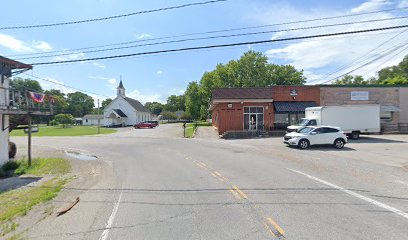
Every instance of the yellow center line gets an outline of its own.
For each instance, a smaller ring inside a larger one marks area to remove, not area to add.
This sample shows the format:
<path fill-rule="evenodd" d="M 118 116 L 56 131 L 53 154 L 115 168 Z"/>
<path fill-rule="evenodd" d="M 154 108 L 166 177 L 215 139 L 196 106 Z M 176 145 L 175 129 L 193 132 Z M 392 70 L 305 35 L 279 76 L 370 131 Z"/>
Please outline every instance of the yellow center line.
<path fill-rule="evenodd" d="M 234 195 L 234 197 L 238 199 L 242 199 L 240 195 L 231 188 L 229 188 L 230 192 Z"/>
<path fill-rule="evenodd" d="M 268 233 L 269 233 L 273 236 L 276 237 L 275 233 L 271 230 L 267 223 L 264 223 L 264 226 Z"/>
<path fill-rule="evenodd" d="M 269 218 L 271 217 L 267 218 L 268 222 L 281 234 L 279 235 L 284 235 L 285 231 L 271 218 Z"/>
<path fill-rule="evenodd" d="M 205 168 L 207 165 L 205 163 L 201 162 L 200 162 Z"/>
<path fill-rule="evenodd" d="M 238 187 L 234 186 L 233 187 L 235 190 L 236 191 L 245 199 L 248 199 L 247 195 L 241 191 Z"/>

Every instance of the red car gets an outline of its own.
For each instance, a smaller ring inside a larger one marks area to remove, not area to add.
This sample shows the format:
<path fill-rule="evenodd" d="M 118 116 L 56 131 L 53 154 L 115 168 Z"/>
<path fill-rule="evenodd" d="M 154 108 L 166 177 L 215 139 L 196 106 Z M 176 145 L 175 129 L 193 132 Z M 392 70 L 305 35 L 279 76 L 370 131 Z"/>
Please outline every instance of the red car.
<path fill-rule="evenodd" d="M 146 122 L 141 122 L 139 123 L 135 125 L 134 124 L 134 128 L 138 128 L 136 129 L 143 128 L 154 128 L 156 125 L 152 123 Z"/>

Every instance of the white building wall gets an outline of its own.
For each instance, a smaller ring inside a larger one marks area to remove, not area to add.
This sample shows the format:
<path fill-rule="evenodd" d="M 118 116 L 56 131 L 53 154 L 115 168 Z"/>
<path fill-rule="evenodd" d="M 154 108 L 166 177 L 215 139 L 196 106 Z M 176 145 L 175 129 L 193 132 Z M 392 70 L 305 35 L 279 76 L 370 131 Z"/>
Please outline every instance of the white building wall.
<path fill-rule="evenodd" d="M 119 109 L 127 115 L 127 118 L 125 122 L 126 125 L 133 125 L 137 123 L 137 113 L 136 111 L 126 100 L 119 96 L 120 97 L 115 98 L 107 107 L 104 111 L 104 119 L 100 122 L 103 122 L 103 125 L 110 125 L 112 122 L 110 118 L 107 118 L 109 113 L 114 109 Z"/>
<path fill-rule="evenodd" d="M 94 125 L 98 125 L 98 119 L 85 119 L 87 118 L 83 119 L 83 125 L 88 125 L 86 126 Z M 100 122 L 101 126 L 103 123 L 103 119 L 101 119 Z"/>
<path fill-rule="evenodd" d="M 3 120 L 1 114 L 2 109 L 7 107 L 9 103 L 8 92 L 9 83 L 9 79 L 5 78 L 3 85 L 0 80 L 0 166 L 9 160 L 8 155 L 8 149 L 9 133 L 9 129 L 7 129 L 3 131 L 2 126 L 8 127 L 9 125 L 9 118 L 7 114 L 4 119 L 5 121 L 3 126 Z"/>

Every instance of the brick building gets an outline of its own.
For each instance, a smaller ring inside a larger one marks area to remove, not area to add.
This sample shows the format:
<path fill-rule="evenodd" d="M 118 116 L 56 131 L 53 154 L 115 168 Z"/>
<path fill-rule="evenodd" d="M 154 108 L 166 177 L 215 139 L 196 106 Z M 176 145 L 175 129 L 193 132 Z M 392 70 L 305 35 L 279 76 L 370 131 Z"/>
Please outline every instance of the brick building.
<path fill-rule="evenodd" d="M 212 112 L 212 118 L 213 126 L 218 129 L 220 135 L 227 131 L 260 131 L 284 128 L 288 125 L 297 122 L 300 118 L 304 117 L 304 111 L 306 107 L 318 106 L 320 103 L 320 88 L 317 86 L 273 86 L 266 88 L 219 88 L 213 90 L 212 99 L 210 109 Z"/>
<path fill-rule="evenodd" d="M 275 86 L 264 88 L 222 88 L 214 89 L 210 106 L 210 110 L 212 114 L 213 127 L 217 128 L 220 135 L 228 131 L 263 131 L 285 129 L 287 125 L 295 124 L 300 118 L 304 117 L 305 108 L 319 105 L 323 106 L 334 105 L 365 104 L 381 104 L 381 123 L 382 131 L 408 131 L 408 86 L 386 86 L 382 85 L 362 86 L 318 85 L 306 86 Z"/>

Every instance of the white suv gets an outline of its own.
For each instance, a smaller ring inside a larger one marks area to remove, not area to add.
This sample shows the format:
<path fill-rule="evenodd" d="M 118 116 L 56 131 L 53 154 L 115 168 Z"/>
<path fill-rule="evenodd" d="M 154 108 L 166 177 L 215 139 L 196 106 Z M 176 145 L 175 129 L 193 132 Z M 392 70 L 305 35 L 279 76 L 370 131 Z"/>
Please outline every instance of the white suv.
<path fill-rule="evenodd" d="M 342 149 L 347 142 L 347 138 L 343 131 L 341 131 L 339 127 L 321 126 L 317 127 L 313 126 L 309 126 L 300 129 L 296 132 L 287 133 L 284 137 L 284 142 L 290 146 L 297 146 L 302 149 L 306 149 L 311 145 L 330 144 L 334 146 L 334 147 L 338 149 Z"/>

